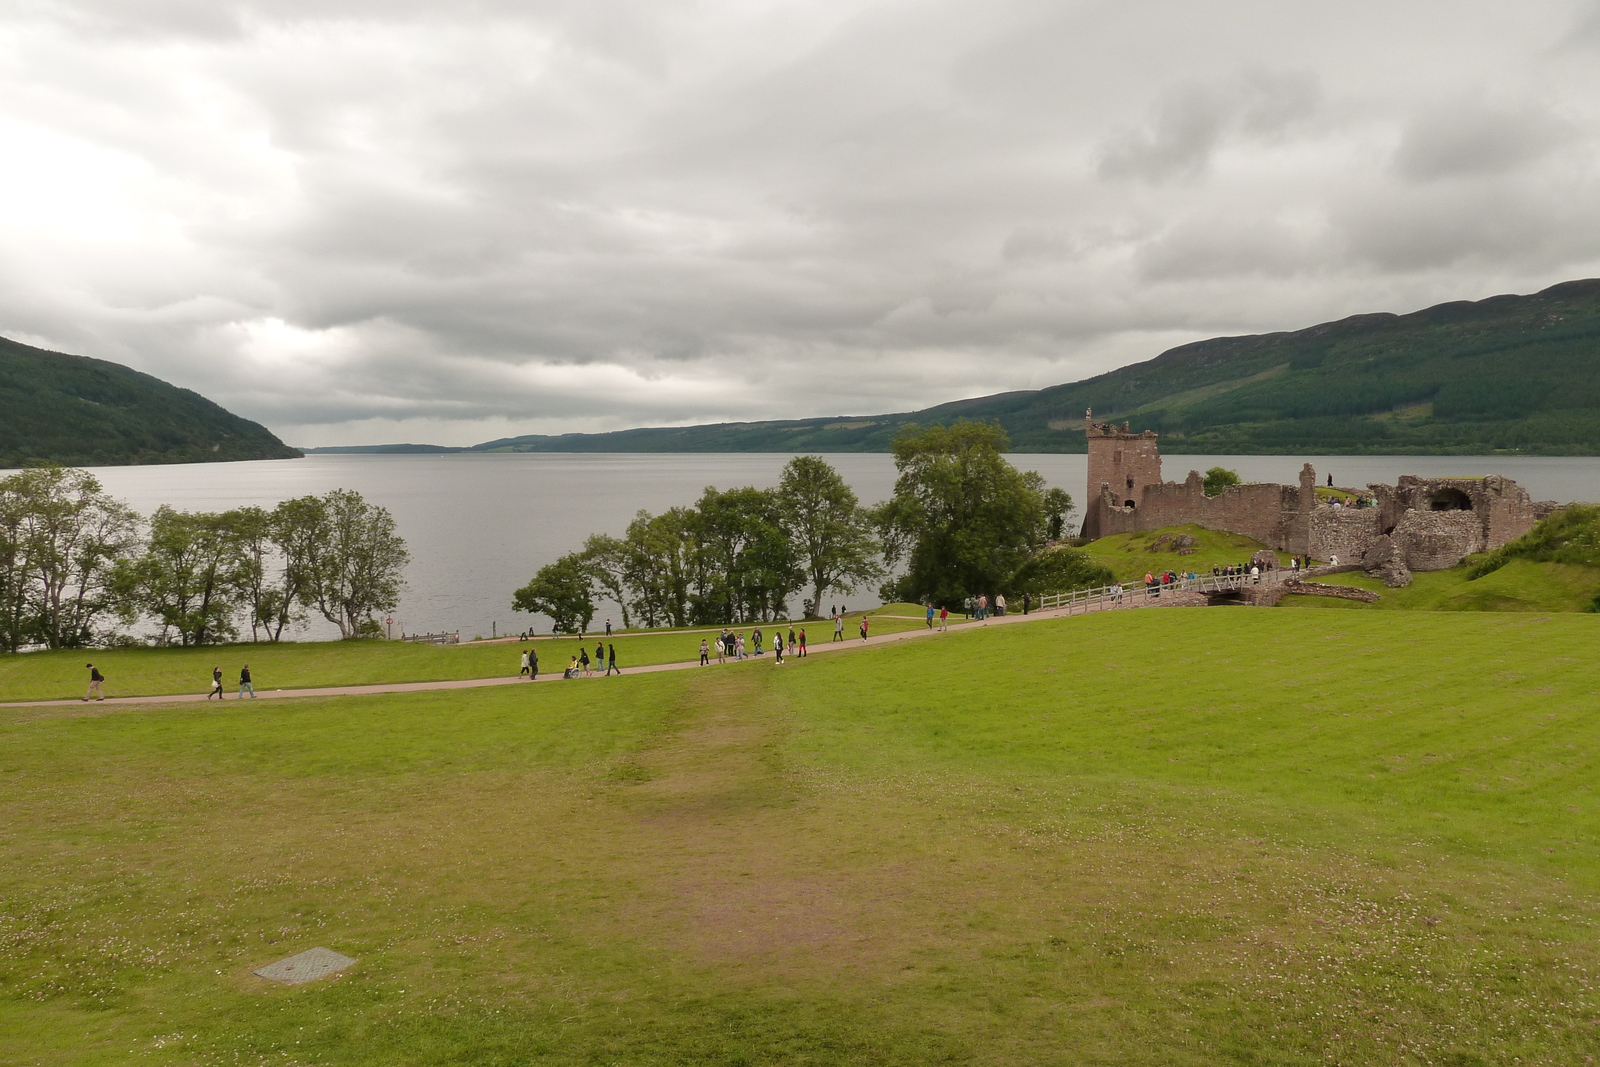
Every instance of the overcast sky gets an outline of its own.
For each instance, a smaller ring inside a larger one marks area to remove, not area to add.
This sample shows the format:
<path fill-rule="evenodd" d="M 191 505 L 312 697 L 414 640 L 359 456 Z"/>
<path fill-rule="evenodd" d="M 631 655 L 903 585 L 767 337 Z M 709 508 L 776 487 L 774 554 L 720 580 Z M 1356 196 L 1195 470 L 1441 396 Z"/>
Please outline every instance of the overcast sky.
<path fill-rule="evenodd" d="M 1600 3 L 1547 0 L 1169 2 L 733 0 L 515 3 L 508 0 L 0 0 L 0 333 L 32 344 L 119 361 L 199 391 L 300 445 L 420 441 L 463 445 L 509 434 L 904 410 L 956 398 L 1077 380 L 1205 336 L 1300 327 L 1349 314 L 1531 290 L 1600 270 Z"/>

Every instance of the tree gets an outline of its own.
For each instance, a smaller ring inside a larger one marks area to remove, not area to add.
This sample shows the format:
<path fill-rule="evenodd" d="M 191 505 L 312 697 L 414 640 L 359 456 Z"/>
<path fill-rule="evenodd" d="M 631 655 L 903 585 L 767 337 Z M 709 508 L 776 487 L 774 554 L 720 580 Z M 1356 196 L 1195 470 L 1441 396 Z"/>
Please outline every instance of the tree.
<path fill-rule="evenodd" d="M 786 613 L 787 598 L 805 581 L 784 527 L 781 504 L 776 492 L 748 487 L 722 492 L 708 486 L 694 511 L 697 551 L 694 570 L 694 600 L 696 621 L 715 624 L 772 620 Z"/>
<path fill-rule="evenodd" d="M 965 596 L 997 591 L 1044 541 L 1046 516 L 1040 477 L 1017 472 L 1001 455 L 1010 443 L 1003 429 L 996 424 L 961 421 L 950 427 L 903 427 L 891 446 L 899 473 L 893 497 L 874 512 L 889 566 L 905 560 L 906 574 L 882 589 L 885 599 L 958 601 Z"/>
<path fill-rule="evenodd" d="M 872 527 L 871 517 L 837 471 L 818 456 L 797 456 L 783 469 L 777 493 L 787 531 L 812 592 L 812 614 L 819 612 L 825 593 L 832 588 L 850 594 L 861 584 L 878 578 L 884 571 L 878 560 L 880 548 Z"/>
<path fill-rule="evenodd" d="M 1115 579 L 1115 573 L 1082 550 L 1063 546 L 1044 550 L 1035 555 L 1021 566 L 1006 585 L 1008 593 L 1014 596 L 1029 593 L 1036 597 L 1047 594 L 1067 592 L 1111 584 Z"/>
<path fill-rule="evenodd" d="M 631 627 L 628 578 L 629 549 L 627 543 L 610 535 L 594 534 L 586 540 L 581 556 L 586 570 L 591 577 L 593 585 L 605 591 L 620 608 L 624 630 Z"/>
<path fill-rule="evenodd" d="M 699 549 L 697 537 L 698 520 L 691 508 L 675 507 L 655 517 L 641 509 L 625 533 L 628 552 L 626 579 L 628 587 L 634 594 L 633 606 L 648 627 L 668 623 L 674 626 L 686 626 L 690 620 L 691 591 Z"/>
<path fill-rule="evenodd" d="M 1062 488 L 1051 488 L 1044 493 L 1043 502 L 1046 519 L 1046 535 L 1048 540 L 1053 541 L 1061 540 L 1066 532 L 1067 520 L 1075 509 L 1074 503 L 1070 495 Z"/>
<path fill-rule="evenodd" d="M 149 537 L 140 556 L 117 563 L 115 583 L 124 621 L 131 623 L 141 614 L 160 622 L 164 632 L 175 629 L 183 646 L 196 646 L 223 641 L 238 635 L 233 619 L 240 601 L 242 559 L 230 514 L 181 512 L 164 505 L 152 515 Z"/>
<path fill-rule="evenodd" d="M 1205 496 L 1210 497 L 1216 496 L 1228 487 L 1240 484 L 1241 479 L 1236 472 L 1219 466 L 1211 468 L 1205 472 L 1203 483 L 1203 491 Z"/>
<path fill-rule="evenodd" d="M 572 553 L 540 568 L 532 580 L 514 593 L 512 605 L 515 610 L 532 613 L 541 613 L 551 618 L 557 632 L 580 633 L 586 630 L 595 613 L 591 583 L 583 553 Z"/>
<path fill-rule="evenodd" d="M 116 608 L 111 582 L 115 562 L 136 544 L 137 514 L 105 493 L 93 475 L 78 469 L 50 466 L 28 469 L 0 481 L 5 544 L 0 547 L 8 573 L 0 582 L 7 618 L 1 625 L 8 648 L 14 650 L 22 644 L 40 643 L 52 648 L 84 647 L 96 641 L 98 623 Z"/>
<path fill-rule="evenodd" d="M 388 509 L 367 503 L 356 491 L 339 489 L 318 497 L 303 497 L 285 503 L 283 537 L 303 556 L 298 595 L 300 602 L 313 608 L 338 627 L 343 638 L 383 634 L 375 615 L 392 610 L 397 605 L 409 554 Z"/>

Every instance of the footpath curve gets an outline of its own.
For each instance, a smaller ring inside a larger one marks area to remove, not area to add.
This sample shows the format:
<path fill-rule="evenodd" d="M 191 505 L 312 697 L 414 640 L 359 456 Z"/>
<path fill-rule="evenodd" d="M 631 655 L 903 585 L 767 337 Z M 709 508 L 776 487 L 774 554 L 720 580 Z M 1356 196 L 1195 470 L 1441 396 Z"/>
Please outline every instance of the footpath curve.
<path fill-rule="evenodd" d="M 518 676 L 270 690 L 257 692 L 257 699 L 305 698 L 376 695 L 528 684 L 528 679 Z M 1130 610 L 1139 607 L 1175 607 L 1196 606 L 1196 601 L 1180 593 L 1167 595 L 1163 603 L 1117 607 L 1109 605 L 1086 612 L 1060 608 L 1037 611 L 1027 615 L 1011 614 L 977 623 L 965 623 L 959 629 L 965 631 L 992 625 L 1011 625 L 1109 610 Z M 202 693 L 118 697 L 86 702 L 78 698 L 0 703 L 0 708 L 21 708 L 67 706 L 91 703 L 98 705 L 164 705 L 205 702 L 209 695 Z M 827 654 L 959 632 L 955 629 L 940 631 L 936 627 L 871 636 L 864 641 L 858 636 L 808 647 L 809 655 Z M 623 676 L 700 668 L 697 658 L 693 660 L 618 669 Z M 595 681 L 601 678 L 565 679 L 559 674 L 546 674 L 535 680 L 537 684 L 566 681 Z M 769 653 L 760 662 L 773 663 Z"/>

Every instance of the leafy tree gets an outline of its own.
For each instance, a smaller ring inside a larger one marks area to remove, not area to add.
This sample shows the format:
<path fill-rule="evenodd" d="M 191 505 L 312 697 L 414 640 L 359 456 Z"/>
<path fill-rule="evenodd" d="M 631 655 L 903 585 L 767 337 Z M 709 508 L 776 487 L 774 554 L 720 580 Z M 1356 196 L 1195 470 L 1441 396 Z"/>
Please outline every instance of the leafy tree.
<path fill-rule="evenodd" d="M 811 602 L 813 615 L 818 612 L 826 592 L 832 588 L 848 593 L 882 575 L 883 569 L 878 559 L 880 547 L 875 536 L 870 515 L 837 471 L 818 456 L 797 456 L 785 466 L 777 492 L 787 530 L 813 594 Z"/>
<path fill-rule="evenodd" d="M 124 621 L 131 623 L 141 614 L 159 621 L 165 631 L 176 630 L 183 646 L 213 644 L 237 636 L 233 618 L 239 604 L 242 573 L 240 546 L 229 514 L 181 512 L 164 505 L 152 516 L 149 537 L 140 556 L 118 562 L 115 581 Z"/>
<path fill-rule="evenodd" d="M 628 578 L 629 548 L 627 542 L 606 534 L 595 534 L 588 538 L 581 554 L 586 570 L 591 577 L 593 585 L 605 591 L 620 607 L 624 629 L 631 627 Z"/>
<path fill-rule="evenodd" d="M 691 508 L 675 507 L 654 517 L 642 509 L 627 529 L 628 559 L 626 573 L 627 586 L 634 592 L 633 606 L 648 627 L 666 623 L 681 627 L 690 623 L 691 593 L 699 549 L 697 539 L 698 519 Z"/>
<path fill-rule="evenodd" d="M 557 632 L 578 633 L 585 631 L 595 614 L 590 577 L 584 553 L 571 553 L 541 568 L 529 583 L 514 593 L 512 602 L 514 610 L 547 615 L 551 618 Z"/>
<path fill-rule="evenodd" d="M 36 641 L 52 648 L 82 647 L 94 643 L 97 624 L 116 608 L 111 582 L 114 563 L 136 544 L 137 514 L 105 493 L 96 478 L 82 470 L 49 466 L 24 470 L 0 482 L 0 560 L 7 572 L 0 580 L 1 636 L 10 650 Z"/>
<path fill-rule="evenodd" d="M 1203 491 L 1205 496 L 1210 497 L 1216 496 L 1228 487 L 1240 484 L 1241 479 L 1237 473 L 1231 470 L 1219 466 L 1211 468 L 1205 472 L 1203 483 Z"/>
<path fill-rule="evenodd" d="M 1045 550 L 1035 555 L 1020 567 L 1007 584 L 1009 595 L 1031 594 L 1035 596 L 1072 591 L 1110 584 L 1115 581 L 1114 572 L 1080 549 L 1062 546 Z"/>
<path fill-rule="evenodd" d="M 282 504 L 284 525 L 278 535 L 304 557 L 293 565 L 305 568 L 298 575 L 298 599 L 338 627 L 342 637 L 350 638 L 383 632 L 375 617 L 397 606 L 409 553 L 388 509 L 367 503 L 357 491 L 338 489 L 319 497 L 304 497 Z"/>
<path fill-rule="evenodd" d="M 882 590 L 885 599 L 955 602 L 967 595 L 998 590 L 1045 540 L 1046 517 L 1041 478 L 1016 471 L 1002 456 L 1009 443 L 1005 432 L 996 424 L 961 421 L 952 426 L 904 427 L 894 441 L 893 452 L 899 473 L 893 497 L 875 511 L 887 563 L 907 562 L 905 575 Z"/>
<path fill-rule="evenodd" d="M 1076 508 L 1071 497 L 1063 488 L 1051 488 L 1043 494 L 1043 504 L 1046 517 L 1046 535 L 1049 541 L 1060 541 L 1066 532 L 1067 520 Z"/>
<path fill-rule="evenodd" d="M 776 492 L 748 487 L 721 492 L 708 486 L 695 509 L 698 550 L 695 597 L 697 621 L 708 623 L 767 621 L 786 613 L 787 598 L 805 582 L 783 524 L 783 510 Z"/>

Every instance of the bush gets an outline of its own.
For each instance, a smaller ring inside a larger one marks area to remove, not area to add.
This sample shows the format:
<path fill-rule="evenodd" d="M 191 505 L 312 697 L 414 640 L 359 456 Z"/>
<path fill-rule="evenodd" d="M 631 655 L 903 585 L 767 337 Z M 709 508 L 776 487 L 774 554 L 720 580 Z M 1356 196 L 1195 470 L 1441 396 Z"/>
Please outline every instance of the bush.
<path fill-rule="evenodd" d="M 1114 573 L 1082 550 L 1066 547 L 1055 547 L 1037 554 L 1021 566 L 1011 579 L 1009 592 L 1013 595 L 1028 593 L 1036 596 L 1066 592 L 1110 584 L 1115 581 Z"/>
<path fill-rule="evenodd" d="M 1241 479 L 1236 472 L 1222 467 L 1213 467 L 1206 471 L 1203 480 L 1203 491 L 1206 497 L 1214 497 L 1228 487 L 1240 484 Z"/>

